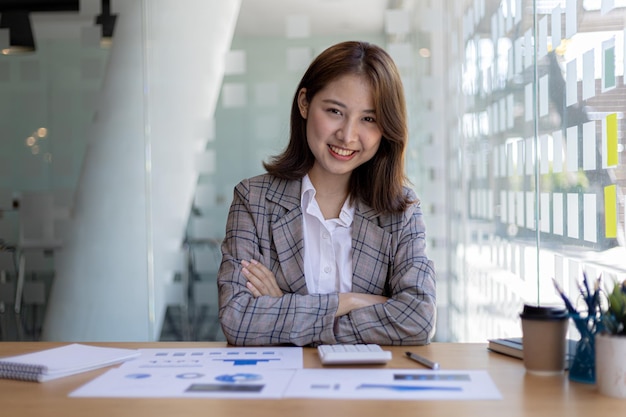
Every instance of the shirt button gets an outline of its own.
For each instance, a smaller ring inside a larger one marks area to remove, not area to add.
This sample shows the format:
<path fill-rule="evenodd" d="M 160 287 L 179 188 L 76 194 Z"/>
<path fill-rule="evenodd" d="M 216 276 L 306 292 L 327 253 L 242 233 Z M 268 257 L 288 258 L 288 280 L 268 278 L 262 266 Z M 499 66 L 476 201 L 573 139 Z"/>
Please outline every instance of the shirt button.
<path fill-rule="evenodd" d="M 329 238 L 329 234 L 328 232 L 324 232 L 323 235 L 322 235 L 324 239 L 328 239 Z"/>
<path fill-rule="evenodd" d="M 331 272 L 331 268 L 328 266 L 327 265 L 324 269 L 325 274 L 326 273 L 330 273 Z"/>

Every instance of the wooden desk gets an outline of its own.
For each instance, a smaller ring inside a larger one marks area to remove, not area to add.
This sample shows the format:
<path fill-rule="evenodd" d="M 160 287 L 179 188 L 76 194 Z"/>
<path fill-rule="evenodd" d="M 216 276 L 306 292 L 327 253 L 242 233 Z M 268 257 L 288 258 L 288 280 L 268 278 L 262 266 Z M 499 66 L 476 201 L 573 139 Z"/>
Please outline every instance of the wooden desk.
<path fill-rule="evenodd" d="M 594 386 L 570 382 L 565 375 L 553 377 L 542 377 L 526 374 L 521 361 L 488 351 L 485 344 L 469 344 L 435 343 L 428 346 L 411 347 L 410 350 L 438 361 L 443 369 L 487 369 L 503 396 L 503 400 L 483 401 L 407 401 L 294 399 L 266 400 L 174 399 L 128 399 L 118 398 L 104 399 L 68 398 L 69 393 L 104 372 L 106 368 L 42 383 L 0 380 L 0 408 L 2 416 L 13 417 L 35 416 L 84 417 L 132 416 L 137 417 L 184 416 L 273 417 L 280 416 L 291 417 L 374 416 L 378 417 L 425 416 L 477 416 L 481 417 L 502 416 L 531 416 L 536 417 L 620 415 L 623 411 L 626 401 L 603 396 L 597 393 Z M 159 342 L 155 343 L 93 343 L 102 346 L 134 348 L 148 348 L 225 347 L 223 342 Z M 36 342 L 0 342 L 0 357 L 14 355 L 58 346 L 62 343 Z M 405 357 L 406 347 L 393 347 L 393 360 L 385 366 L 389 368 L 423 368 Z M 321 368 L 315 349 L 306 348 L 304 352 L 304 367 L 309 368 Z"/>

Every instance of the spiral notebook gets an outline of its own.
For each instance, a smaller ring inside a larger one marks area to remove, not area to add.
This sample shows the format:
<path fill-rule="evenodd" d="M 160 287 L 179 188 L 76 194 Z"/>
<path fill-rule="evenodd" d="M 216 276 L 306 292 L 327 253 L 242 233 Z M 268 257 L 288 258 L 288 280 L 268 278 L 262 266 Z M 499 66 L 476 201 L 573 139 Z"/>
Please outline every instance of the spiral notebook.
<path fill-rule="evenodd" d="M 75 374 L 119 363 L 140 356 L 140 351 L 132 349 L 102 347 L 79 344 L 71 344 L 21 355 L 0 358 L 0 378 L 42 382 Z"/>

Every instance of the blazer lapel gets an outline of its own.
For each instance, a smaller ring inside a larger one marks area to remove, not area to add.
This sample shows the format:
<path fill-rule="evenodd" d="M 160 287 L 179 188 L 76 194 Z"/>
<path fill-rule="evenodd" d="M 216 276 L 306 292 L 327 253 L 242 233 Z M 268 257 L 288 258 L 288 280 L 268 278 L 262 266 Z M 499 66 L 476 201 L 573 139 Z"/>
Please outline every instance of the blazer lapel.
<path fill-rule="evenodd" d="M 352 291 L 362 293 L 387 294 L 386 285 L 388 276 L 389 266 L 392 262 L 391 255 L 391 234 L 378 225 L 377 212 L 360 202 L 355 211 L 352 236 L 352 254 L 353 270 Z"/>
<path fill-rule="evenodd" d="M 300 204 L 301 181 L 291 181 L 275 179 L 280 184 L 273 184 L 270 188 L 273 192 L 268 192 L 267 199 L 281 209 L 277 210 L 271 214 L 278 217 L 272 223 L 272 237 L 278 258 L 279 270 L 275 272 L 278 283 L 281 287 L 288 288 L 291 292 L 299 294 L 308 294 L 304 275 L 303 246 L 302 212 Z"/>

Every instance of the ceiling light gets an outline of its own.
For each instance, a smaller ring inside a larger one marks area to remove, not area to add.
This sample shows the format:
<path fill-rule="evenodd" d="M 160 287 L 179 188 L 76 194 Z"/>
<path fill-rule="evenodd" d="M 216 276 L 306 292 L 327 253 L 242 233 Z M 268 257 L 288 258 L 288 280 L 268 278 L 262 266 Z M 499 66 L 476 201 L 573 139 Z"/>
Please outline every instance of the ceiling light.
<path fill-rule="evenodd" d="M 95 17 L 95 25 L 102 25 L 102 32 L 101 47 L 109 47 L 111 44 L 115 26 L 117 15 L 110 14 L 110 0 L 101 0 L 101 14 Z"/>
<path fill-rule="evenodd" d="M 7 12 L 3 12 L 0 16 L 0 28 L 5 28 L 9 30 L 9 47 L 1 50 L 3 55 L 11 55 L 23 53 L 35 52 L 35 44 L 31 26 L 29 13 L 26 11 L 9 11 Z"/>

